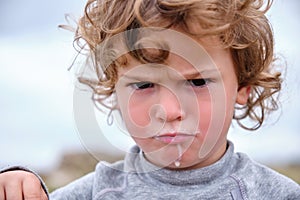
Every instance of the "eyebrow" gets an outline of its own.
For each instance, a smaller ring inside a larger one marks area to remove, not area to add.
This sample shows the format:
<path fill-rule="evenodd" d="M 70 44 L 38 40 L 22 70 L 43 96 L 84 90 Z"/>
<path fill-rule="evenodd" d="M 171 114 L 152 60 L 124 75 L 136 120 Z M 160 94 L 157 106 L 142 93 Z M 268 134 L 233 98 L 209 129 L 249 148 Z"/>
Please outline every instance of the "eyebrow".
<path fill-rule="evenodd" d="M 195 72 L 189 73 L 181 74 L 186 80 L 193 79 L 201 76 L 201 73 L 197 71 Z"/>
<path fill-rule="evenodd" d="M 190 80 L 188 79 L 192 79 L 203 76 L 203 74 L 207 74 L 214 73 L 218 72 L 220 70 L 214 69 L 204 69 L 206 70 L 199 71 L 195 70 L 197 71 L 193 71 L 181 74 L 184 78 L 185 76 L 185 79 Z"/>

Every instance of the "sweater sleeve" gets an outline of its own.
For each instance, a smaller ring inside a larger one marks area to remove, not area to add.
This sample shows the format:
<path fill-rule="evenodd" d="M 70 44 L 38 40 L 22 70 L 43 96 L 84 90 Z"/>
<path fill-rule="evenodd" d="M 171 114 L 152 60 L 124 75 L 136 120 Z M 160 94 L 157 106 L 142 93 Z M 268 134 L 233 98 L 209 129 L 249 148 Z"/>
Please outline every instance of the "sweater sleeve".
<path fill-rule="evenodd" d="M 42 187 L 46 194 L 49 200 L 49 193 L 47 188 L 46 185 L 42 179 L 37 173 L 30 169 L 25 167 L 19 166 L 10 166 L 12 167 L 8 167 L 0 170 L 0 173 L 4 173 L 6 172 L 20 170 L 32 173 L 40 180 L 41 184 Z"/>

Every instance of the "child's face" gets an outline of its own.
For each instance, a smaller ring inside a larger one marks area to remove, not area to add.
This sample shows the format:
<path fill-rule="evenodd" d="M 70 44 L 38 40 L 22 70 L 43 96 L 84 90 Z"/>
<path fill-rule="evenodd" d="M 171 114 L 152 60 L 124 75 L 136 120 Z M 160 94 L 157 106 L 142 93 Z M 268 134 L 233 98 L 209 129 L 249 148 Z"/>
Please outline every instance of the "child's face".
<path fill-rule="evenodd" d="M 212 63 L 205 62 L 194 67 L 185 59 L 173 53 L 170 54 L 164 65 L 142 64 L 127 54 L 128 63 L 126 67 L 117 69 L 119 78 L 116 87 L 116 92 L 119 108 L 123 119 L 129 132 L 135 141 L 142 149 L 148 160 L 162 167 L 176 168 L 174 161 L 180 158 L 180 168 L 194 168 L 206 166 L 216 161 L 222 156 L 226 149 L 226 142 L 227 132 L 233 116 L 234 107 L 235 103 L 243 104 L 246 103 L 248 96 L 248 88 L 238 89 L 237 79 L 235 74 L 233 62 L 229 51 L 215 45 L 207 45 L 203 44 L 203 40 L 196 40 L 209 53 Z M 199 61 L 209 59 L 203 58 L 204 54 L 200 54 Z"/>

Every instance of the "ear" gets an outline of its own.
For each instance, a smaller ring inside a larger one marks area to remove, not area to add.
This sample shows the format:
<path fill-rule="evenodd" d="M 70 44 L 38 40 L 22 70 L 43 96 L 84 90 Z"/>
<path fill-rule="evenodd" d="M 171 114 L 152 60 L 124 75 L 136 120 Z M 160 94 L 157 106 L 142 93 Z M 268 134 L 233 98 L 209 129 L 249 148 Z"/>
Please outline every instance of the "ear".
<path fill-rule="evenodd" d="M 239 105 L 244 105 L 246 104 L 250 94 L 251 90 L 251 86 L 244 86 L 246 87 L 242 87 L 238 89 L 237 97 L 236 99 L 236 103 L 241 104 Z"/>

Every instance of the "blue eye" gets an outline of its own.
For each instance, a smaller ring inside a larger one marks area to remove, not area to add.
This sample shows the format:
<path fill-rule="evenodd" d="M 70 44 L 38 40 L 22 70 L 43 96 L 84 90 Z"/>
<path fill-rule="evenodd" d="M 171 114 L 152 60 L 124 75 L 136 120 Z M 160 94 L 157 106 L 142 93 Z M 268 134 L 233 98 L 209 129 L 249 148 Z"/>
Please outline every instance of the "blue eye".
<path fill-rule="evenodd" d="M 153 88 L 154 86 L 154 84 L 150 82 L 137 82 L 139 83 L 134 83 L 131 85 L 135 88 L 133 89 L 142 90 L 150 88 Z"/>
<path fill-rule="evenodd" d="M 191 86 L 196 87 L 202 87 L 207 85 L 208 81 L 207 79 L 192 79 L 187 81 L 189 82 Z"/>

